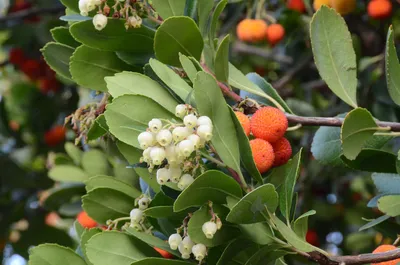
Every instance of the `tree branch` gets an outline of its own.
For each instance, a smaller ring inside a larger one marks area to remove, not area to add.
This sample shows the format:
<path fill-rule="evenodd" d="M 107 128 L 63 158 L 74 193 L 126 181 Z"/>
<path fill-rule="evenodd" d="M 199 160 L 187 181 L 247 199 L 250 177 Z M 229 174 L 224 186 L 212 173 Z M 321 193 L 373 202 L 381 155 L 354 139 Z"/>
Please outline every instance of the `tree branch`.
<path fill-rule="evenodd" d="M 1 17 L 0 18 L 0 23 L 2 23 L 15 20 L 20 20 L 41 14 L 52 14 L 57 13 L 62 11 L 66 8 L 60 5 L 56 5 L 58 6 L 49 7 L 45 7 L 41 8 L 35 7 L 29 9 L 23 10 L 13 13 L 8 14 L 7 16 Z"/>
<path fill-rule="evenodd" d="M 294 59 L 285 55 L 280 55 L 276 53 L 272 50 L 266 50 L 266 49 L 253 46 L 240 42 L 236 42 L 233 46 L 233 51 L 239 53 L 254 55 L 261 57 L 268 60 L 273 60 L 277 62 L 288 64 L 292 64 Z"/>

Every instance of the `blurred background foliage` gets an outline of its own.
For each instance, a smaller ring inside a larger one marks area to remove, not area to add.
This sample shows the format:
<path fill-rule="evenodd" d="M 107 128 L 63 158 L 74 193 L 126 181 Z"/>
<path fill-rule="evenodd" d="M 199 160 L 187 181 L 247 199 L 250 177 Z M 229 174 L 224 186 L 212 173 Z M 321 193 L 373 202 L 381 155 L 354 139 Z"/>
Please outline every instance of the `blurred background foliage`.
<path fill-rule="evenodd" d="M 39 243 L 50 242 L 73 247 L 75 243 L 72 226 L 77 213 L 81 211 L 80 195 L 85 193 L 83 185 L 70 184 L 66 187 L 60 187 L 56 180 L 79 174 L 111 174 L 126 182 L 133 183 L 139 188 L 139 181 L 132 171 L 126 168 L 127 164 L 107 136 L 101 141 L 81 143 L 76 148 L 72 143 L 76 136 L 72 127 L 64 126 L 64 119 L 77 109 L 90 102 L 100 101 L 101 96 L 88 89 L 75 86 L 53 72 L 43 60 L 40 50 L 52 38 L 51 27 L 66 25 L 58 17 L 66 12 L 58 0 L 16 0 L 2 6 L 4 14 L 0 18 L 0 196 L 0 260 L 7 265 L 25 264 L 28 248 Z M 298 204 L 299 213 L 315 208 L 318 214 L 310 219 L 310 229 L 307 235 L 308 241 L 333 253 L 342 254 L 351 254 L 370 251 L 383 242 L 391 243 L 400 229 L 400 225 L 393 220 L 361 233 L 359 229 L 366 221 L 380 216 L 379 211 L 368 207 L 367 202 L 377 194 L 369 173 L 351 170 L 347 168 L 326 166 L 315 160 L 311 151 L 314 133 L 319 128 L 307 127 L 290 134 L 290 139 L 295 153 L 302 147 L 306 149 L 299 183 L 296 188 L 299 193 Z M 286 1 L 270 0 L 265 14 L 275 19 L 285 27 L 285 39 L 273 47 L 266 43 L 248 44 L 235 39 L 231 43 L 231 60 L 243 73 L 256 72 L 271 82 L 295 113 L 306 116 L 335 116 L 350 110 L 348 106 L 331 93 L 319 76 L 312 59 L 308 27 L 313 12 L 311 1 L 305 1 L 306 11 L 301 13 L 288 7 Z M 358 91 L 360 107 L 367 107 L 377 119 L 399 121 L 400 112 L 388 95 L 384 74 L 384 56 L 386 32 L 390 24 L 394 25 L 395 40 L 400 40 L 400 16 L 399 3 L 392 0 L 393 10 L 391 18 L 380 20 L 370 19 L 366 10 L 369 0 L 358 0 L 356 10 L 344 17 L 351 31 L 358 62 L 359 78 Z M 230 1 L 222 16 L 219 31 L 220 36 L 230 33 L 235 36 L 236 25 L 246 17 L 247 1 Z M 85 163 L 82 150 L 102 162 L 102 168 Z M 385 149 L 393 151 L 399 148 L 400 142 L 393 140 L 386 144 Z"/>

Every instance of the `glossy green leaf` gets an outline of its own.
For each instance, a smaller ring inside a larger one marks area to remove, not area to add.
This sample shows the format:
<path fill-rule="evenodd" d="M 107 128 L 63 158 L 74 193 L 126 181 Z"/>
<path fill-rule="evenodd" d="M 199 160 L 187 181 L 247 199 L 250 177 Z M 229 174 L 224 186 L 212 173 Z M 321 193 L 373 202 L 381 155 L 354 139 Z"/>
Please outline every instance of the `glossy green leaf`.
<path fill-rule="evenodd" d="M 214 0 L 200 0 L 198 4 L 198 12 L 199 22 L 199 26 L 201 33 L 205 38 L 208 32 L 208 27 L 209 23 L 208 22 L 211 16 L 211 12 L 214 6 Z"/>
<path fill-rule="evenodd" d="M 59 245 L 53 244 L 43 244 L 38 246 L 31 249 L 29 257 L 29 265 L 44 265 L 42 264 L 50 265 L 72 265 L 70 264 L 79 265 L 86 265 L 86 262 L 77 254 L 71 249 Z"/>
<path fill-rule="evenodd" d="M 366 224 L 359 228 L 359 231 L 363 231 L 373 227 L 389 219 L 390 218 L 392 217 L 388 215 L 384 215 L 379 217 L 375 219 L 374 219 Z"/>
<path fill-rule="evenodd" d="M 400 65 L 395 45 L 394 43 L 393 28 L 391 25 L 388 30 L 386 45 L 385 61 L 386 65 L 386 77 L 388 89 L 390 95 L 393 101 L 398 105 L 400 105 L 400 77 L 398 74 L 400 71 Z"/>
<path fill-rule="evenodd" d="M 90 140 L 95 140 L 105 135 L 108 131 L 108 127 L 104 114 L 100 114 L 95 120 L 95 121 L 89 130 L 87 134 L 87 138 L 90 142 Z"/>
<path fill-rule="evenodd" d="M 106 84 L 103 77 L 112 76 L 115 74 L 125 70 L 135 70 L 135 68 L 123 62 L 112 52 L 103 51 L 91 48 L 83 45 L 76 49 L 71 58 L 70 69 L 73 80 L 77 82 L 80 85 L 84 87 L 102 91 L 107 91 Z"/>
<path fill-rule="evenodd" d="M 179 57 L 179 52 L 187 56 L 191 56 L 199 60 L 203 49 L 203 40 L 199 30 L 195 22 L 190 18 L 181 16 L 179 17 L 171 17 L 165 20 L 155 33 L 154 48 L 157 59 L 166 64 L 179 67 L 180 66 Z"/>
<path fill-rule="evenodd" d="M 220 16 L 228 2 L 227 0 L 221 0 L 216 6 L 212 16 L 211 24 L 210 28 L 209 37 L 210 41 L 215 40 L 213 39 L 217 37 L 216 31 L 217 33 L 217 26 Z"/>
<path fill-rule="evenodd" d="M 61 0 L 61 2 L 64 6 L 73 11 L 74 11 L 74 12 L 79 14 L 80 12 L 78 4 L 78 1 L 76 0 Z"/>
<path fill-rule="evenodd" d="M 83 182 L 89 178 L 89 176 L 82 170 L 78 167 L 70 165 L 60 165 L 52 168 L 48 173 L 49 177 L 53 180 L 55 181 L 68 182 Z"/>
<path fill-rule="evenodd" d="M 186 0 L 152 0 L 152 5 L 157 12 L 164 20 L 170 17 L 175 16 L 180 16 L 184 15 Z"/>
<path fill-rule="evenodd" d="M 248 172 L 251 176 L 253 178 L 258 182 L 261 183 L 263 182 L 262 177 L 255 164 L 250 145 L 249 140 L 249 139 L 245 133 L 243 128 L 241 124 L 235 114 L 231 107 L 229 108 L 231 112 L 231 116 L 233 121 L 235 125 L 237 135 L 239 146 L 241 161 L 244 167 Z"/>
<path fill-rule="evenodd" d="M 179 54 L 179 57 L 182 67 L 186 73 L 191 82 L 194 83 L 195 78 L 198 71 L 194 64 L 193 64 L 192 60 L 188 59 L 190 58 L 182 54 Z"/>
<path fill-rule="evenodd" d="M 82 184 L 69 184 L 63 183 L 48 190 L 47 191 L 48 195 L 43 203 L 43 207 L 51 211 L 57 211 L 63 204 L 71 202 L 71 201 L 74 197 L 78 197 L 82 196 L 85 192 L 84 187 Z"/>
<path fill-rule="evenodd" d="M 93 236 L 102 232 L 102 230 L 98 228 L 94 228 L 86 230 L 82 233 L 82 234 L 80 242 L 80 246 L 87 262 L 90 264 L 92 264 L 88 259 L 86 251 L 86 245 L 87 243 Z"/>
<path fill-rule="evenodd" d="M 221 255 L 216 265 L 221 265 L 232 264 L 229 262 L 232 262 L 234 257 L 240 252 L 246 249 L 251 247 L 256 248 L 256 245 L 255 245 L 248 241 L 241 238 L 234 240 L 229 243 Z"/>
<path fill-rule="evenodd" d="M 81 45 L 80 44 L 80 43 L 75 40 L 71 35 L 68 27 L 59 26 L 52 29 L 50 31 L 53 38 L 56 42 L 75 48 Z"/>
<path fill-rule="evenodd" d="M 46 62 L 50 67 L 53 70 L 59 75 L 69 80 L 72 80 L 70 71 L 69 67 L 70 59 L 74 52 L 74 48 L 61 43 L 49 42 L 41 49 L 43 55 Z"/>
<path fill-rule="evenodd" d="M 121 217 L 125 217 L 129 216 L 130 211 L 134 208 L 134 199 L 122 192 L 113 189 L 100 187 L 89 191 L 86 196 L 82 196 L 83 208 L 88 214 L 92 218 L 96 221 L 101 224 L 105 224 L 107 220 L 113 220 Z"/>
<path fill-rule="evenodd" d="M 155 59 L 151 59 L 149 62 L 152 69 L 159 78 L 180 98 L 184 101 L 190 97 L 190 104 L 194 103 L 192 92 L 193 90 L 181 77 L 170 68 L 166 65 Z"/>
<path fill-rule="evenodd" d="M 224 82 L 228 82 L 227 81 L 229 77 L 229 53 L 230 35 L 227 35 L 221 42 L 218 48 L 216 53 L 214 65 L 215 69 L 215 73 L 217 80 Z"/>
<path fill-rule="evenodd" d="M 86 186 L 86 191 L 89 192 L 94 189 L 102 187 L 105 188 L 113 189 L 117 191 L 121 192 L 129 196 L 133 199 L 135 199 L 141 195 L 141 191 L 138 190 L 122 181 L 110 176 L 104 176 L 98 175 L 100 176 L 95 176 L 90 178 L 89 180 L 85 182 Z"/>
<path fill-rule="evenodd" d="M 393 217 L 398 216 L 400 215 L 400 195 L 390 195 L 382 197 L 378 200 L 378 206 L 379 210 L 388 215 Z"/>
<path fill-rule="evenodd" d="M 213 123 L 213 137 L 211 141 L 219 156 L 225 164 L 234 170 L 239 174 L 241 174 L 240 163 L 240 157 L 238 141 L 235 125 L 233 121 L 228 107 L 220 89 L 215 80 L 211 75 L 205 72 L 199 72 L 194 83 L 195 97 L 199 114 L 210 117 Z"/>
<path fill-rule="evenodd" d="M 209 201 L 211 201 L 216 204 L 222 204 L 226 203 L 226 197 L 231 196 L 235 198 L 240 198 L 242 195 L 241 187 L 239 185 L 234 179 L 223 173 L 219 171 L 213 170 L 208 170 L 203 174 L 196 178 L 194 182 L 182 192 L 176 200 L 174 204 L 174 211 L 178 212 L 191 207 L 196 206 L 200 206 Z"/>
<path fill-rule="evenodd" d="M 309 216 L 316 214 L 316 212 L 315 210 L 311 210 L 303 214 L 296 219 L 293 224 L 293 229 L 296 234 L 301 238 L 305 240 L 308 229 L 308 220 Z"/>
<path fill-rule="evenodd" d="M 83 233 L 84 233 L 85 229 L 77 220 L 75 220 L 73 226 L 73 228 L 76 233 L 78 240 L 80 240 Z"/>
<path fill-rule="evenodd" d="M 273 237 L 274 239 L 274 236 L 271 228 L 267 223 L 263 222 L 258 222 L 260 223 L 247 224 L 243 224 L 239 225 L 239 227 L 243 235 L 243 237 L 257 244 L 261 245 L 265 245 L 270 244 L 274 242 Z"/>
<path fill-rule="evenodd" d="M 109 93 L 115 98 L 122 95 L 126 94 L 131 95 L 141 95 L 150 98 L 165 108 L 172 113 L 175 113 L 175 108 L 178 104 L 173 97 L 169 94 L 167 90 L 163 88 L 160 84 L 148 77 L 144 75 L 139 73 L 127 72 L 121 72 L 123 73 L 118 73 L 114 76 L 110 77 L 106 77 L 105 79 Z"/>
<path fill-rule="evenodd" d="M 149 50 L 147 53 L 139 52 L 132 52 L 120 51 L 116 52 L 117 57 L 126 63 L 130 65 L 137 66 L 142 66 L 148 63 L 149 59 L 154 57 L 154 52 L 153 52 Z"/>
<path fill-rule="evenodd" d="M 173 209 L 173 206 L 158 206 L 154 207 L 151 207 L 147 209 L 144 211 L 147 217 L 148 216 L 154 218 L 161 218 L 173 216 L 175 213 Z"/>
<path fill-rule="evenodd" d="M 375 185 L 379 192 L 380 193 L 396 194 L 400 194 L 400 175 L 396 174 L 373 173 L 372 175 L 372 179 Z"/>
<path fill-rule="evenodd" d="M 273 247 L 269 246 L 265 246 L 257 251 L 245 264 L 246 265 L 264 265 L 265 261 L 272 262 L 281 257 L 285 256 L 288 252 L 282 249 L 277 249 Z"/>
<path fill-rule="evenodd" d="M 110 172 L 110 168 L 107 157 L 102 151 L 96 149 L 92 149 L 83 153 L 82 158 L 82 167 L 85 172 L 91 176 L 100 175 L 106 175 Z"/>
<path fill-rule="evenodd" d="M 130 265 L 193 265 L 193 263 L 179 260 L 172 260 L 161 258 L 145 258 Z"/>
<path fill-rule="evenodd" d="M 70 142 L 66 142 L 68 143 L 65 143 L 64 148 L 66 152 L 69 156 L 74 162 L 76 165 L 80 165 L 82 157 L 83 151 L 78 148 L 77 146 Z"/>
<path fill-rule="evenodd" d="M 197 243 L 201 243 L 208 247 L 213 247 L 224 244 L 228 242 L 234 238 L 239 236 L 239 229 L 235 226 L 228 224 L 223 223 L 222 228 L 218 230 L 212 239 L 208 239 L 202 231 L 202 227 L 204 223 L 210 221 L 212 217 L 207 204 L 200 209 L 196 211 L 190 219 L 188 226 L 188 233 L 190 237 L 193 241 Z M 222 206 L 214 204 L 213 207 L 214 211 L 222 220 L 229 210 Z"/>
<path fill-rule="evenodd" d="M 351 160 L 347 159 L 343 154 L 341 157 L 342 161 L 349 167 L 358 170 L 371 172 L 392 173 L 397 173 L 396 166 L 397 156 L 392 153 L 380 150 L 372 149 L 362 149 L 358 155 L 355 160 Z"/>
<path fill-rule="evenodd" d="M 347 114 L 344 120 L 341 130 L 341 135 L 342 147 L 344 156 L 350 160 L 354 160 L 361 151 L 367 140 L 371 139 L 374 133 L 377 132 L 378 127 L 371 114 L 368 110 L 361 108 L 356 108 Z"/>
<path fill-rule="evenodd" d="M 294 189 L 298 175 L 299 177 L 302 149 L 300 151 L 290 160 L 283 166 L 285 172 L 284 179 L 282 186 L 279 191 L 280 206 L 280 210 L 283 216 L 288 220 L 291 218 L 290 216 L 292 205 Z"/>
<path fill-rule="evenodd" d="M 137 138 L 140 133 L 146 130 L 149 121 L 155 117 L 162 119 L 177 119 L 174 115 L 166 110 L 166 109 L 151 99 L 140 95 L 124 95 L 113 100 L 113 102 L 107 106 L 105 113 L 105 117 L 111 133 L 121 141 L 140 149 L 140 147 Z"/>
<path fill-rule="evenodd" d="M 181 255 L 178 250 L 171 250 L 168 243 L 157 237 L 155 235 L 142 232 L 139 232 L 132 228 L 128 227 L 128 228 L 124 230 L 129 234 L 135 237 L 141 241 L 153 247 L 156 247 L 163 250 L 167 251 L 167 252 L 172 254 L 177 257 L 180 257 Z"/>
<path fill-rule="evenodd" d="M 248 224 L 261 222 L 265 221 L 268 216 L 267 212 L 265 212 L 265 207 L 267 207 L 269 212 L 274 213 L 278 205 L 278 195 L 275 188 L 272 184 L 266 184 L 257 188 L 243 197 L 231 210 L 227 217 L 227 221 L 234 223 L 241 224 Z"/>
<path fill-rule="evenodd" d="M 357 107 L 356 93 L 357 87 L 357 81 L 356 56 L 353 48 L 351 36 L 344 19 L 333 9 L 323 5 L 314 15 L 311 22 L 310 31 L 311 40 L 315 63 L 322 78 L 333 92 L 346 103 L 355 108 Z"/>
<path fill-rule="evenodd" d="M 125 233 L 113 231 L 109 231 L 107 232 L 103 232 L 92 237 L 88 242 L 86 246 L 87 256 L 92 263 L 98 265 L 108 265 L 112 264 L 125 265 L 131 265 L 133 262 L 138 261 L 147 257 L 158 257 L 159 255 L 154 249 L 136 238 Z"/>
<path fill-rule="evenodd" d="M 123 20 L 109 18 L 107 25 L 103 30 L 99 31 L 94 28 L 92 21 L 84 21 L 75 23 L 70 27 L 70 31 L 73 37 L 85 45 L 92 48 L 108 51 L 119 51 L 132 52 L 146 54 L 153 54 L 153 45 L 154 31 L 151 29 L 143 25 L 138 28 L 131 28 L 126 30 L 124 25 L 125 21 Z"/>

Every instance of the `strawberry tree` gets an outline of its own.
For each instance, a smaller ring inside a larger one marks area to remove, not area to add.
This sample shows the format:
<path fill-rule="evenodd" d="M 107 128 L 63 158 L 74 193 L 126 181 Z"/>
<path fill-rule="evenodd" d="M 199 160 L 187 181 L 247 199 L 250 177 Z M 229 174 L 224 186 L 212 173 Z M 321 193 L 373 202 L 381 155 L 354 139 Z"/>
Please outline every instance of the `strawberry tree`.
<path fill-rule="evenodd" d="M 310 117 L 298 115 L 266 80 L 254 73 L 246 75 L 229 62 L 231 36 L 216 37 L 219 18 L 229 1 L 223 0 L 216 3 L 212 0 L 190 1 L 177 0 L 123 1 L 63 0 L 67 14 L 60 19 L 69 22 L 61 37 L 45 45 L 42 50 L 45 60 L 58 75 L 80 86 L 98 91 L 103 99 L 98 103 L 91 103 L 80 108 L 65 120 L 77 133 L 76 143 L 96 141 L 112 142 L 117 149 L 113 151 L 130 164 L 122 167 L 135 175 L 135 181 L 108 176 L 121 164 L 95 149 L 83 153 L 73 145 L 65 145 L 69 156 L 54 160 L 54 166 L 49 173 L 50 178 L 61 183 L 49 196 L 68 190 L 62 198 L 68 201 L 77 194 L 82 195 L 83 212 L 74 226 L 79 248 L 73 249 L 53 244 L 42 244 L 31 249 L 29 265 L 49 264 L 106 265 L 113 263 L 122 265 L 171 264 L 281 264 L 298 259 L 306 259 L 322 264 L 362 264 L 395 261 L 400 257 L 400 250 L 395 247 L 386 252 L 353 256 L 335 256 L 307 242 L 308 221 L 317 211 L 299 212 L 297 208 L 298 197 L 295 188 L 302 165 L 302 148 L 293 154 L 290 144 L 284 137 L 305 126 L 322 126 L 315 134 L 312 144 L 313 156 L 320 162 L 373 173 L 372 178 L 380 193 L 368 203 L 383 212 L 379 218 L 368 221 L 361 230 L 383 223 L 396 223 L 400 214 L 399 160 L 396 154 L 381 149 L 386 142 L 399 135 L 400 124 L 375 119 L 368 109 L 359 107 L 357 92 L 357 63 L 350 33 L 344 20 L 334 9 L 322 5 L 310 20 L 310 38 L 315 65 L 322 79 L 336 96 L 349 106 L 349 111 L 338 117 Z M 399 62 L 393 40 L 393 29 L 389 27 L 385 56 L 385 69 L 389 94 L 396 104 L 400 104 Z M 256 14 L 260 16 L 265 1 L 259 1 Z M 60 201 L 51 200 L 53 209 L 59 209 Z M 283 39 L 279 35 L 274 42 Z"/>

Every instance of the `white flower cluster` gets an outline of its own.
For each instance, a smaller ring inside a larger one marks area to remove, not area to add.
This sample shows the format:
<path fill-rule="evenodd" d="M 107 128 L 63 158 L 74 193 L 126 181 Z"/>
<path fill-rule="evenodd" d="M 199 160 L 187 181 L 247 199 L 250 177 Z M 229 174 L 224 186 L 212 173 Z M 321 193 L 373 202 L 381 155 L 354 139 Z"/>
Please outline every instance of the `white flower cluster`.
<path fill-rule="evenodd" d="M 79 0 L 78 4 L 81 16 L 88 16 L 88 14 L 89 12 L 94 10 L 97 6 L 101 5 L 102 1 L 100 0 Z"/>
<path fill-rule="evenodd" d="M 213 126 L 211 119 L 206 116 L 197 117 L 187 105 L 181 104 L 176 107 L 176 116 L 183 118 L 183 124 L 175 124 L 168 121 L 165 125 L 160 119 L 152 119 L 148 124 L 149 128 L 138 136 L 138 140 L 143 152 L 141 161 L 148 163 L 150 172 L 156 166 L 161 166 L 165 159 L 168 165 L 157 170 L 157 181 L 160 185 L 164 185 L 170 181 L 177 184 L 178 188 L 183 190 L 195 180 L 191 174 L 184 174 L 184 165 L 186 161 L 190 160 L 191 155 L 196 151 L 205 146 L 205 143 L 211 140 L 212 136 Z"/>
<path fill-rule="evenodd" d="M 178 233 L 171 235 L 168 240 L 169 245 L 172 250 L 176 250 L 178 249 L 181 254 L 183 259 L 189 259 L 191 254 L 193 254 L 196 259 L 196 260 L 201 261 L 204 259 L 207 254 L 207 250 L 205 245 L 203 244 L 196 244 L 191 240 L 190 236 L 187 236 L 182 239 L 181 235 Z"/>
<path fill-rule="evenodd" d="M 136 201 L 138 208 L 135 208 L 131 210 L 130 215 L 131 223 L 130 221 L 130 226 L 138 231 L 143 231 L 144 229 L 143 223 L 145 216 L 143 211 L 147 209 L 148 208 L 151 201 L 150 198 L 145 195 L 141 195 Z"/>

